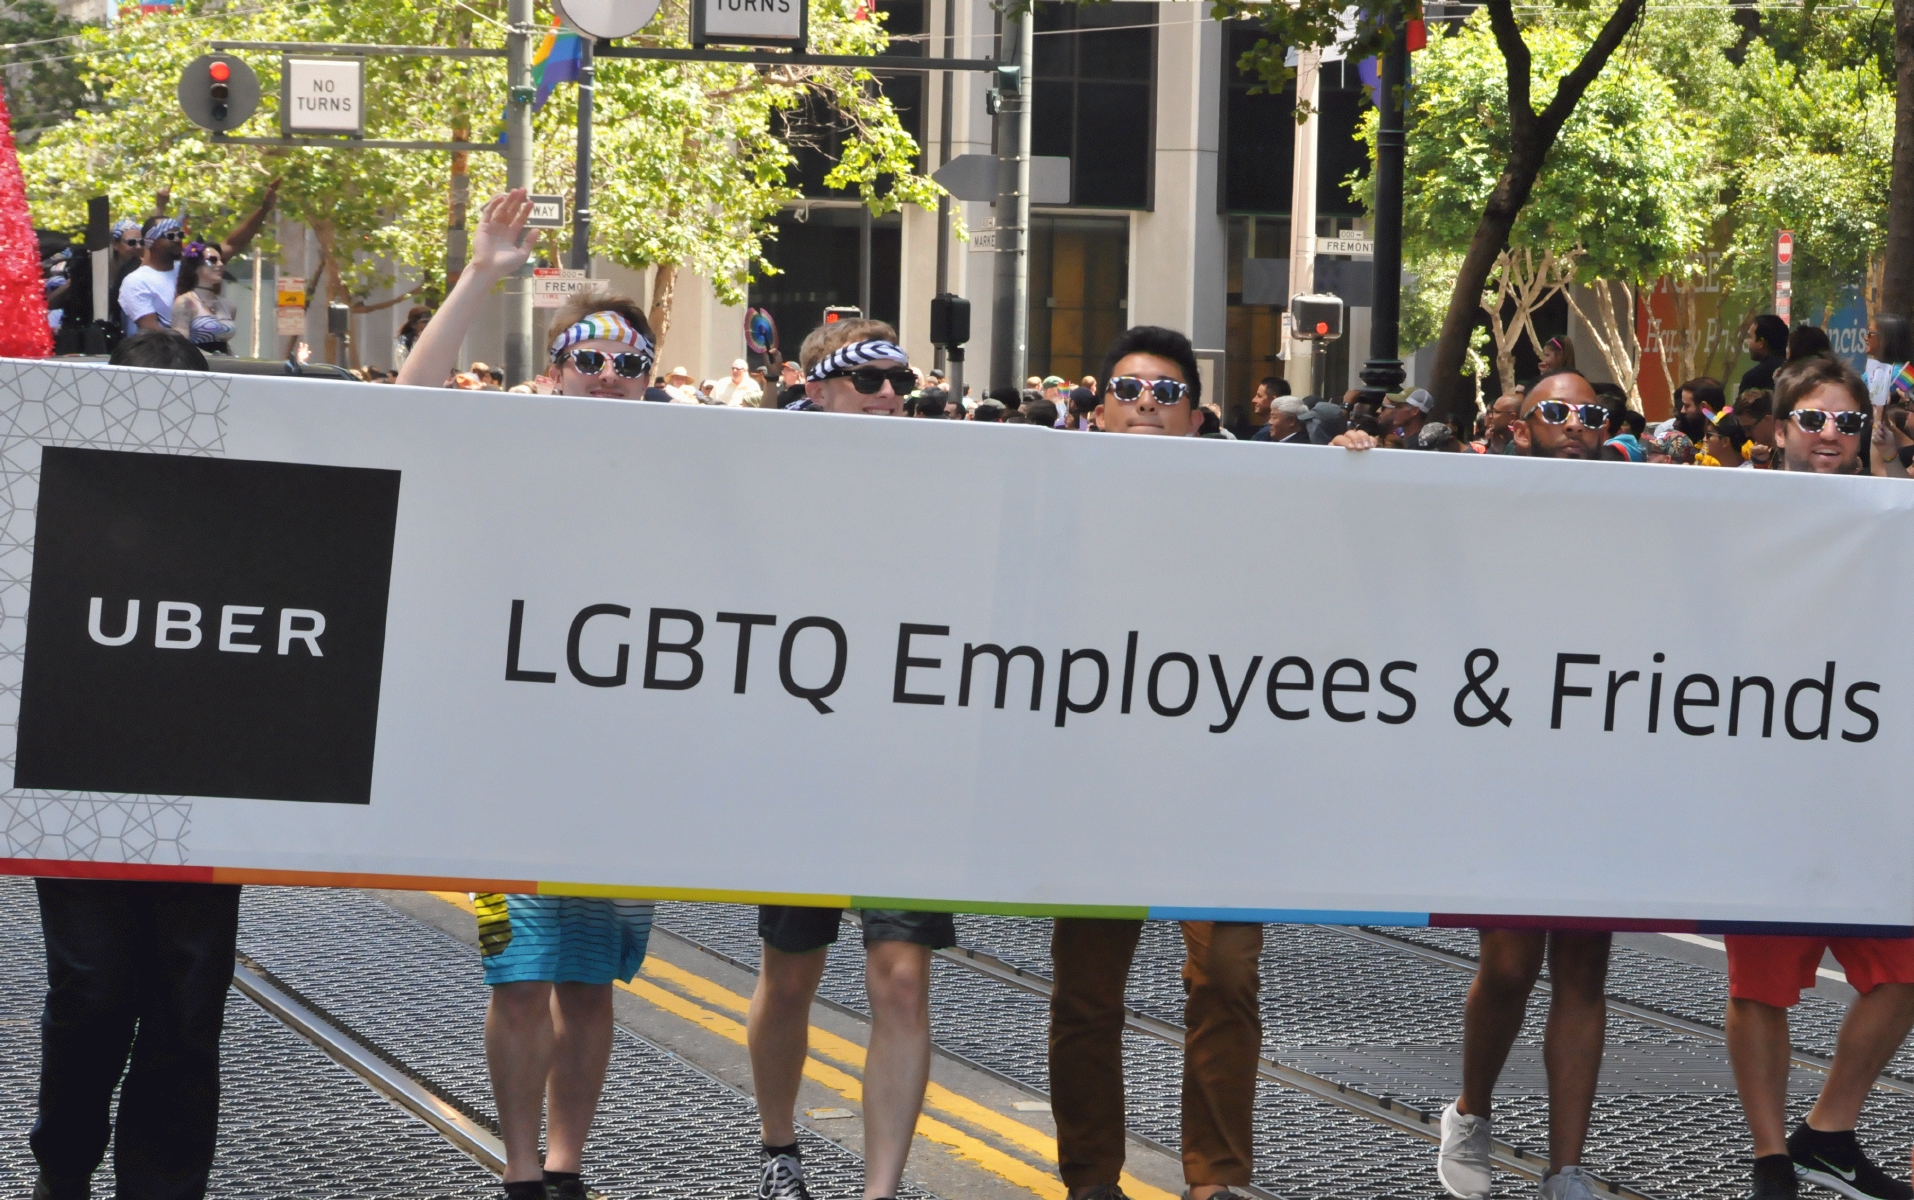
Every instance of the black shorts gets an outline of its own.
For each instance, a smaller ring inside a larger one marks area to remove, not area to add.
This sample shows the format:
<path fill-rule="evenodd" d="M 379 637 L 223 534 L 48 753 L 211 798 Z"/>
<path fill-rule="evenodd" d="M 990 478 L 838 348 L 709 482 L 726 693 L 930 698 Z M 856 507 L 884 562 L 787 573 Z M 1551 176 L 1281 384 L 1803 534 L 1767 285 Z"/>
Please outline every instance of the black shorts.
<path fill-rule="evenodd" d="M 838 908 L 762 905 L 758 907 L 758 929 L 760 937 L 771 947 L 787 954 L 804 954 L 836 943 L 843 910 Z M 875 942 L 895 941 L 923 945 L 935 950 L 956 945 L 954 921 L 950 913 L 876 909 L 861 909 L 865 947 Z"/>

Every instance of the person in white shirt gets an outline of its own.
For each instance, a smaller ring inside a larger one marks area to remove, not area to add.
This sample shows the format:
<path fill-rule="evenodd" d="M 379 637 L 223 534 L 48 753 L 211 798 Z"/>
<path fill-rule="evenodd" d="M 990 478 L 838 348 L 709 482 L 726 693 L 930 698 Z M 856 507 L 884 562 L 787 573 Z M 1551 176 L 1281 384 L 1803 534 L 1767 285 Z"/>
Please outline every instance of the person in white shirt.
<path fill-rule="evenodd" d="M 688 369 L 682 366 L 676 366 L 666 375 L 666 385 L 664 389 L 673 403 L 696 404 L 703 402 L 698 390 Z"/>
<path fill-rule="evenodd" d="M 763 394 L 757 382 L 748 375 L 748 362 L 740 357 L 732 362 L 729 377 L 718 382 L 714 390 L 715 403 L 730 406 L 757 406 Z"/>
<path fill-rule="evenodd" d="M 155 329 L 172 327 L 173 302 L 177 291 L 178 264 L 183 247 L 183 231 L 180 221 L 164 217 L 153 224 L 146 234 L 142 265 L 127 276 L 120 286 L 119 299 L 127 336 Z"/>

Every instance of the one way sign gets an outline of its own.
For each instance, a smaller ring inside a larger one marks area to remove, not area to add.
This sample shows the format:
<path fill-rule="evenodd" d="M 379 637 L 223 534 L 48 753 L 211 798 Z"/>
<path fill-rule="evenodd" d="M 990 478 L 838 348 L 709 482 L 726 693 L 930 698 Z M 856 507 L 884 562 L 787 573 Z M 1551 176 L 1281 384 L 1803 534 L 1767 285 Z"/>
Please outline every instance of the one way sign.
<path fill-rule="evenodd" d="M 565 197 L 560 194 L 531 194 L 529 198 L 531 205 L 531 213 L 527 221 L 529 227 L 562 229 L 565 225 Z"/>
<path fill-rule="evenodd" d="M 956 156 L 934 172 L 932 178 L 960 200 L 993 202 L 997 199 L 999 157 L 975 153 Z M 1060 156 L 1032 156 L 1030 160 L 1031 202 L 1040 205 L 1064 205 L 1071 201 L 1071 159 Z"/>

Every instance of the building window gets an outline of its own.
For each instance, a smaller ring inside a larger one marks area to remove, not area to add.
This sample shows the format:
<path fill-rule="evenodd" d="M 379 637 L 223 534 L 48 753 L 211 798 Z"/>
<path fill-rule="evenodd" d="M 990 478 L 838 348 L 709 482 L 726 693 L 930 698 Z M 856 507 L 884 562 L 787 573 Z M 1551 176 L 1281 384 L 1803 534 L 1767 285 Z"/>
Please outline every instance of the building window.
<path fill-rule="evenodd" d="M 1128 218 L 1055 215 L 1031 216 L 1029 281 L 1030 319 L 1028 351 L 1029 373 L 1040 376 L 1053 374 L 1074 381 L 1100 370 L 1105 350 L 1128 325 L 1127 302 L 1129 227 Z"/>
<path fill-rule="evenodd" d="M 1230 22 L 1223 40 L 1225 93 L 1223 106 L 1221 203 L 1225 213 L 1288 216 L 1292 203 L 1296 101 L 1293 81 L 1277 93 L 1257 92 L 1261 79 L 1238 68 L 1241 58 L 1263 35 L 1257 22 Z M 1345 182 L 1354 174 L 1368 174 L 1368 147 L 1357 139 L 1363 108 L 1370 102 L 1359 62 L 1345 61 L 1324 64 L 1320 73 L 1317 191 L 1318 217 L 1354 218 L 1364 214 Z"/>
<path fill-rule="evenodd" d="M 779 273 L 754 279 L 748 287 L 748 305 L 770 310 L 779 332 L 779 360 L 797 360 L 800 345 L 807 334 L 821 323 L 825 307 L 854 306 L 859 302 L 860 213 L 856 208 L 816 208 L 801 222 L 794 211 L 781 212 L 774 221 L 775 238 L 765 241 L 765 257 Z M 896 325 L 899 314 L 901 267 L 901 221 L 896 213 L 875 220 L 872 234 L 871 317 Z"/>
<path fill-rule="evenodd" d="M 1086 4 L 1041 0 L 1036 4 L 1031 154 L 1072 159 L 1072 206 L 1148 209 L 1152 200 L 1156 4 L 1143 3 Z"/>

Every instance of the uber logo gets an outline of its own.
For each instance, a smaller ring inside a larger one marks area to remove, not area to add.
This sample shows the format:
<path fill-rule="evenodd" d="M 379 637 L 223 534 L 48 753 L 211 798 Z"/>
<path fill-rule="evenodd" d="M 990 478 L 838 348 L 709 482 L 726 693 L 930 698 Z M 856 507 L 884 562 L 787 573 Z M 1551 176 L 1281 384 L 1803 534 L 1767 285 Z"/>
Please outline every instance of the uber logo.
<path fill-rule="evenodd" d="M 24 788 L 352 803 L 369 803 L 399 474 L 393 471 L 51 447 L 43 448 L 14 786 Z"/>

